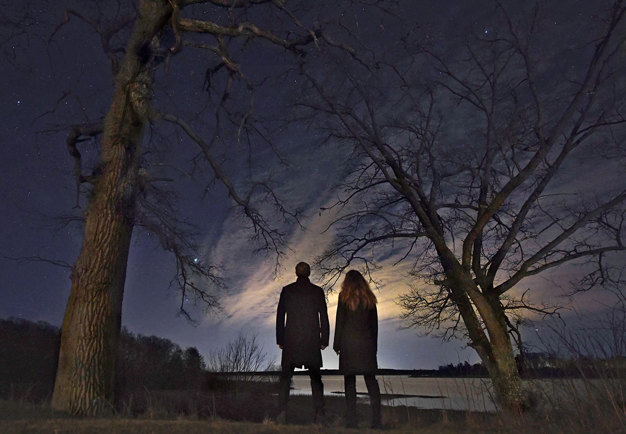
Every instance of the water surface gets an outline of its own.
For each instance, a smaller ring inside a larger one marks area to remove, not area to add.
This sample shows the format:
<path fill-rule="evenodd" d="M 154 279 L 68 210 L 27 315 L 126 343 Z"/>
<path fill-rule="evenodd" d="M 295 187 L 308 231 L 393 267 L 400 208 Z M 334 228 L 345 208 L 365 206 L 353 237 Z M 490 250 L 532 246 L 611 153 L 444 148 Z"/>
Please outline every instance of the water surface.
<path fill-rule="evenodd" d="M 397 406 L 404 405 L 427 409 L 443 409 L 481 411 L 495 411 L 496 407 L 490 397 L 490 383 L 488 379 L 482 378 L 444 378 L 397 376 L 377 376 L 383 398 L 383 405 Z M 325 395 L 344 395 L 343 375 L 328 375 L 323 377 Z M 291 394 L 311 394 L 311 390 L 309 377 L 305 375 L 298 375 L 293 377 Z M 357 391 L 359 399 L 368 400 L 366 387 L 362 376 L 357 376 Z"/>

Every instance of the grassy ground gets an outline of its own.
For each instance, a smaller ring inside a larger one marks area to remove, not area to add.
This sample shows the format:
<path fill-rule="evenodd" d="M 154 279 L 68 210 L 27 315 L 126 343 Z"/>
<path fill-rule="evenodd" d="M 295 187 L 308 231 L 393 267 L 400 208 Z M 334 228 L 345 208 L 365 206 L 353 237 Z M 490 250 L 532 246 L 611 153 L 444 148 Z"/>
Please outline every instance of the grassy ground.
<path fill-rule="evenodd" d="M 306 433 L 313 432 L 337 433 L 378 432 L 368 429 L 370 422 L 370 410 L 367 399 L 357 405 L 359 430 L 343 428 L 345 403 L 343 396 L 326 396 L 327 423 L 324 427 L 312 424 L 313 416 L 311 396 L 290 396 L 288 423 L 280 425 L 273 422 L 277 410 L 276 385 L 259 383 L 240 385 L 230 383 L 227 388 L 216 388 L 211 391 L 144 391 L 123 396 L 115 413 L 109 416 L 96 418 L 73 417 L 51 411 L 46 402 L 34 403 L 24 397 L 11 400 L 0 400 L 0 433 L 154 433 L 158 434 L 229 433 Z M 559 401 L 550 401 L 555 394 L 539 395 L 537 409 L 522 415 L 443 410 L 428 410 L 411 407 L 383 407 L 384 432 L 429 434 L 476 433 L 564 433 L 626 433 L 626 403 L 624 399 L 626 386 L 620 378 L 604 382 L 588 382 L 589 390 L 583 395 L 575 393 L 561 393 Z"/>
<path fill-rule="evenodd" d="M 310 397 L 294 397 L 291 401 L 290 419 L 288 424 L 278 425 L 269 418 L 261 422 L 242 422 L 216 418 L 198 419 L 190 416 L 180 417 L 154 418 L 113 416 L 100 418 L 89 418 L 73 417 L 51 411 L 46 405 L 9 401 L 0 401 L 0 433 L 161 433 L 165 434 L 222 433 L 287 433 L 316 432 L 335 433 L 378 432 L 368 429 L 369 413 L 367 406 L 360 406 L 359 413 L 361 422 L 358 430 L 343 428 L 342 412 L 337 406 L 344 403 L 340 398 L 327 403 L 329 409 L 328 426 L 324 427 L 310 423 L 310 412 L 300 411 L 310 406 Z M 392 408 L 386 407 L 383 413 L 385 424 L 384 432 L 403 433 L 445 434 L 460 433 L 484 433 L 546 432 L 539 428 L 528 425 L 522 431 L 520 426 L 506 426 L 498 415 L 434 410 L 421 410 L 413 408 L 399 407 Z"/>

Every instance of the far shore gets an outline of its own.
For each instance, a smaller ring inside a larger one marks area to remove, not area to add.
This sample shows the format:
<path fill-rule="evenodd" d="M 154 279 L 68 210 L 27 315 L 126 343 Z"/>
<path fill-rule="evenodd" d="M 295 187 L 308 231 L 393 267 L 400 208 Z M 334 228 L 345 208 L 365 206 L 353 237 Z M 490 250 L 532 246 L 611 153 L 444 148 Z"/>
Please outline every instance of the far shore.
<path fill-rule="evenodd" d="M 411 369 L 413 370 L 402 369 L 382 368 L 377 371 L 376 375 L 381 376 L 404 376 L 427 377 L 441 377 L 442 375 L 440 371 L 436 369 Z M 221 376 L 279 376 L 282 371 L 276 370 L 268 370 L 264 371 L 238 372 L 211 372 L 212 375 Z M 321 369 L 320 371 L 322 376 L 331 376 L 342 375 L 338 369 Z M 308 371 L 305 369 L 298 369 L 294 371 L 294 375 L 308 375 Z M 488 378 L 488 375 L 464 375 L 458 377 L 473 377 Z"/>
<path fill-rule="evenodd" d="M 382 368 L 377 371 L 376 376 L 406 376 L 414 378 L 481 378 L 489 380 L 490 376 L 486 373 L 476 373 L 474 372 L 465 374 L 461 372 L 446 372 L 439 369 L 414 369 L 412 370 L 404 369 Z M 584 372 L 580 370 L 563 370 L 556 368 L 550 368 L 546 369 L 539 369 L 521 373 L 522 379 L 527 380 L 569 378 L 594 378 L 600 375 L 592 371 L 590 372 Z M 235 372 L 208 372 L 209 375 L 220 377 L 278 377 L 281 372 L 277 370 L 271 370 L 267 371 Z M 338 369 L 321 369 L 321 376 L 342 376 Z M 307 369 L 298 369 L 294 371 L 294 376 L 301 376 L 308 375 Z"/>

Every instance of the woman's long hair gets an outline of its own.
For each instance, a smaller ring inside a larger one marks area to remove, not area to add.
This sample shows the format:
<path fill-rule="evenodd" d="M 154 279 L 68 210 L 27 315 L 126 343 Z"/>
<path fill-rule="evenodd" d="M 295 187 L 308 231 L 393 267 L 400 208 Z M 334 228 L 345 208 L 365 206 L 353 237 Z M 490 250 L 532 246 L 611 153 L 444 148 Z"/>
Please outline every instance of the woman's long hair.
<path fill-rule="evenodd" d="M 375 294 L 371 291 L 370 286 L 361 273 L 355 270 L 350 270 L 347 273 L 341 286 L 341 291 L 339 295 L 339 300 L 343 303 L 347 305 L 350 310 L 356 310 L 360 308 L 367 309 L 373 309 L 377 301 Z"/>

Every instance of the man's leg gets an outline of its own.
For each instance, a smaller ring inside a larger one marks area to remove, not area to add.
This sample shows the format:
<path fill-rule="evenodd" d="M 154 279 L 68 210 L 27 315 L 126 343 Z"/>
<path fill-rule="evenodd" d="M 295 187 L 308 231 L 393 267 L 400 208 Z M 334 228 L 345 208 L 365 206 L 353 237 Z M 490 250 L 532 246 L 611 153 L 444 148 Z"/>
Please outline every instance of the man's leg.
<path fill-rule="evenodd" d="M 379 386 L 377 381 L 374 375 L 364 375 L 364 377 L 370 399 L 371 406 L 372 412 L 372 428 L 377 428 L 381 427 L 382 423 L 381 418 L 381 398 Z"/>
<path fill-rule="evenodd" d="M 279 422 L 285 423 L 286 419 L 287 405 L 288 401 L 291 383 L 291 379 L 294 371 L 294 367 L 291 363 L 289 366 L 283 366 L 281 372 L 280 376 L 279 393 L 279 418 Z"/>
<path fill-rule="evenodd" d="M 346 427 L 352 428 L 357 426 L 356 401 L 356 375 L 344 375 L 344 385 L 346 401 Z"/>
<path fill-rule="evenodd" d="M 310 377 L 315 419 L 316 423 L 318 418 L 319 417 L 323 417 L 325 412 L 324 391 L 323 383 L 321 378 L 320 367 L 308 367 L 308 372 Z"/>

